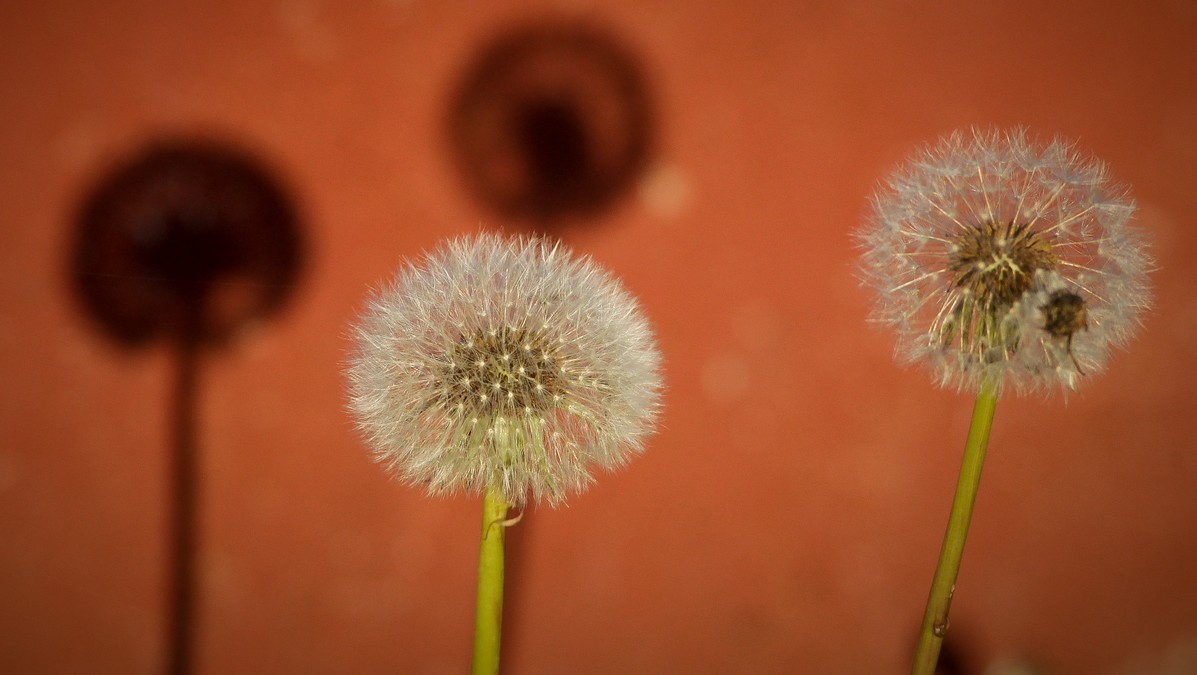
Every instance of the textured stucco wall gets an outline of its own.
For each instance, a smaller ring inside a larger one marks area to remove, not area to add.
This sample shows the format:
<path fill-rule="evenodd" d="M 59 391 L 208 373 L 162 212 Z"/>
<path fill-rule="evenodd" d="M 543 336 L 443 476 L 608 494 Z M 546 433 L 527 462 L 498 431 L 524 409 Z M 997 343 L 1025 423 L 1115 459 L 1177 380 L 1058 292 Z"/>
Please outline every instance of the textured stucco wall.
<path fill-rule="evenodd" d="M 639 187 L 593 224 L 566 231 L 567 242 L 615 271 L 641 299 L 659 334 L 668 386 L 661 429 L 643 456 L 561 510 L 533 509 L 511 533 L 515 577 L 504 664 L 516 673 L 741 672 L 881 673 L 905 670 L 948 508 L 972 401 L 892 364 L 890 336 L 865 324 L 869 298 L 856 284 L 851 234 L 877 181 L 919 144 L 957 127 L 1026 125 L 1035 135 L 1073 137 L 1135 190 L 1141 225 L 1155 237 L 1157 302 L 1140 339 L 1076 396 L 1002 400 L 953 613 L 953 638 L 974 673 L 991 660 L 1021 654 L 1062 674 L 1197 671 L 1197 433 L 1191 408 L 1197 352 L 1197 229 L 1197 88 L 1197 13 L 1185 3 L 1103 3 L 633 2 L 381 2 L 4 3 L 0 19 L 0 669 L 9 672 L 157 673 L 164 631 L 168 415 L 174 365 L 165 347 L 127 354 L 97 335 L 69 294 L 68 251 L 77 204 L 112 162 L 162 133 L 222 136 L 252 150 L 296 196 L 306 227 L 305 274 L 288 308 L 203 362 L 197 414 L 203 478 L 199 672 L 209 673 L 462 672 L 470 646 L 478 505 L 472 498 L 433 500 L 388 479 L 368 459 L 343 411 L 347 327 L 370 287 L 444 236 L 504 225 L 465 191 L 446 144 L 445 113 L 466 64 L 503 27 L 544 16 L 580 18 L 604 27 L 640 59 L 655 108 L 655 151 Z"/>

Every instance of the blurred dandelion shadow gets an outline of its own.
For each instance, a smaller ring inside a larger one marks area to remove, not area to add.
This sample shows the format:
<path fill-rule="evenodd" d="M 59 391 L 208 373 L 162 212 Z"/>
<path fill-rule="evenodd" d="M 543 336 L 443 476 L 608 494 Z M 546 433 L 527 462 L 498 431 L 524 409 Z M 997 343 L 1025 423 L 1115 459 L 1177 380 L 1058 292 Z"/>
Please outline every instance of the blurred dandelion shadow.
<path fill-rule="evenodd" d="M 475 198 L 500 217 L 544 235 L 556 234 L 569 225 L 592 222 L 625 195 L 643 172 L 652 151 L 654 123 L 648 85 L 636 58 L 613 36 L 587 23 L 567 20 L 548 20 L 505 31 L 483 48 L 469 64 L 451 100 L 448 121 L 450 147 L 465 182 Z"/>
<path fill-rule="evenodd" d="M 169 342 L 174 352 L 176 372 L 170 413 L 172 463 L 169 483 L 172 489 L 168 650 L 166 673 L 187 673 L 193 666 L 198 593 L 195 564 L 199 541 L 198 509 L 201 484 L 195 412 L 201 359 L 206 352 L 229 345 L 244 327 L 277 311 L 292 292 L 300 270 L 302 254 L 299 229 L 293 204 L 268 171 L 243 150 L 212 141 L 183 139 L 154 142 L 109 170 L 84 199 L 78 213 L 70 256 L 70 287 L 88 318 L 112 341 L 126 350 L 138 350 L 158 341 Z"/>

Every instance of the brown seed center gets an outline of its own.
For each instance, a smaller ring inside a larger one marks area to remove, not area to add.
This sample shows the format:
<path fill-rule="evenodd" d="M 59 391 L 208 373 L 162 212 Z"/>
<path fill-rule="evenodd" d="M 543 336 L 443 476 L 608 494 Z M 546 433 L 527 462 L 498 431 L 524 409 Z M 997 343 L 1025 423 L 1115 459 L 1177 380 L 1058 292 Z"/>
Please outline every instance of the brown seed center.
<path fill-rule="evenodd" d="M 548 340 L 533 331 L 505 327 L 463 337 L 448 350 L 447 363 L 442 374 L 440 403 L 454 413 L 487 416 L 547 411 L 562 396 L 564 380 L 559 364 L 560 360 Z"/>
<path fill-rule="evenodd" d="M 1052 244 L 1039 232 L 1032 231 L 1029 224 L 985 222 L 975 228 L 967 228 L 957 237 L 949 268 L 954 276 L 956 286 L 971 291 L 978 305 L 995 309 L 1010 306 L 1026 292 L 1036 271 L 1053 269 L 1058 261 L 1052 252 Z"/>

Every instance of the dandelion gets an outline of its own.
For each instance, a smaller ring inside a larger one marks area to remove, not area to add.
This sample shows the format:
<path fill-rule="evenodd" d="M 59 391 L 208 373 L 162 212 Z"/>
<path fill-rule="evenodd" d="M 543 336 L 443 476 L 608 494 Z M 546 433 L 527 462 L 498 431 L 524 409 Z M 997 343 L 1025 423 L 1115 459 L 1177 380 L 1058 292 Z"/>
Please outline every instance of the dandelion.
<path fill-rule="evenodd" d="M 375 458 L 407 482 L 425 485 L 431 494 L 466 492 L 485 495 L 475 652 L 475 672 L 493 672 L 498 662 L 499 611 L 502 594 L 502 540 L 507 510 L 530 499 L 555 505 L 593 483 L 592 470 L 620 467 L 643 448 L 643 440 L 654 428 L 660 393 L 659 357 L 650 329 L 634 298 L 589 258 L 573 258 L 566 248 L 538 239 L 511 239 L 485 234 L 452 241 L 417 264 L 405 266 L 392 284 L 374 296 L 355 330 L 356 348 L 349 367 L 350 407 Z"/>
<path fill-rule="evenodd" d="M 1129 224 L 1135 208 L 1125 191 L 1110 180 L 1102 163 L 1080 157 L 1069 144 L 1057 140 L 1042 148 L 1031 144 L 1023 131 L 953 133 L 920 153 L 892 175 L 887 186 L 875 196 L 871 215 L 857 235 L 864 250 L 861 266 L 865 283 L 877 292 L 873 318 L 896 329 L 898 360 L 926 366 L 941 385 L 974 390 L 977 396 L 949 521 L 923 619 L 913 673 L 933 673 L 948 625 L 948 609 L 955 587 L 999 392 L 1008 384 L 1019 390 L 1076 389 L 1083 377 L 1102 371 L 1112 348 L 1127 345 L 1151 300 L 1146 273 L 1152 264 L 1143 237 Z"/>
<path fill-rule="evenodd" d="M 350 369 L 351 408 L 376 457 L 409 482 L 426 484 L 429 493 L 477 492 L 496 486 L 510 503 L 521 506 L 528 496 L 557 504 L 569 493 L 579 493 L 592 482 L 591 468 L 611 469 L 625 463 L 653 428 L 659 396 L 659 359 L 648 324 L 633 297 L 588 258 L 571 258 L 567 249 L 535 239 L 505 239 L 490 234 L 454 241 L 425 259 L 421 267 L 406 266 L 394 283 L 373 298 L 356 331 L 357 350 Z"/>
<path fill-rule="evenodd" d="M 1123 189 L 1111 182 L 1103 163 L 1079 157 L 1070 145 L 1058 140 L 1042 148 L 1029 143 L 1021 129 L 1011 132 L 955 133 L 926 149 L 896 171 L 874 199 L 871 216 L 858 235 L 864 247 L 862 270 L 866 283 L 877 292 L 874 319 L 893 327 L 898 334 L 897 353 L 902 362 L 924 364 L 942 386 L 977 389 L 986 378 L 1019 389 L 1077 388 L 1081 377 L 1102 371 L 1112 347 L 1123 346 L 1132 338 L 1150 298 L 1146 275 L 1150 262 L 1142 236 L 1128 224 L 1135 208 Z M 1044 304 L 1052 292 L 1067 295 L 1085 321 L 1069 326 L 1045 323 Z"/>

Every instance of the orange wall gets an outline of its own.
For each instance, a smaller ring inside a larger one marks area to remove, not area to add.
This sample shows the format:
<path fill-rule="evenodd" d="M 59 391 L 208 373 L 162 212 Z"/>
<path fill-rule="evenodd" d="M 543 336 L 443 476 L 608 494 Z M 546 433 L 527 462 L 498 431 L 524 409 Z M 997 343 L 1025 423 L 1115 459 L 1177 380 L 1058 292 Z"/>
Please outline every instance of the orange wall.
<path fill-rule="evenodd" d="M 287 310 L 204 362 L 198 409 L 203 478 L 200 673 L 462 673 L 470 650 L 478 501 L 468 498 L 429 500 L 371 464 L 343 410 L 347 329 L 370 287 L 443 237 L 502 224 L 464 190 L 445 143 L 444 113 L 464 66 L 500 28 L 545 14 L 593 19 L 640 56 L 656 109 L 655 154 L 642 185 L 596 223 L 568 232 L 568 242 L 617 272 L 642 301 L 658 332 L 668 387 L 661 429 L 644 455 L 561 510 L 535 509 L 509 534 L 518 559 L 504 659 L 510 673 L 725 672 L 883 673 L 905 670 L 948 509 L 971 401 L 892 364 L 890 337 L 864 323 L 870 298 L 856 285 L 851 234 L 876 183 L 915 146 L 961 126 L 1017 125 L 1078 140 L 1132 187 L 1158 258 L 1157 301 L 1140 338 L 1076 396 L 1002 400 L 953 613 L 953 639 L 975 673 L 985 662 L 1021 654 L 1060 673 L 1159 672 L 1170 658 L 1197 673 L 1197 432 L 1191 407 L 1197 363 L 1197 201 L 1197 13 L 1187 3 L 1077 3 L 621 2 L 280 2 L 266 3 L 5 3 L 0 9 L 0 650 L 3 672 L 156 673 L 162 660 L 171 354 L 163 347 L 127 354 L 97 335 L 67 291 L 69 236 L 77 203 L 113 161 L 163 132 L 226 136 L 258 153 L 298 198 L 308 237 L 305 275 Z"/>

